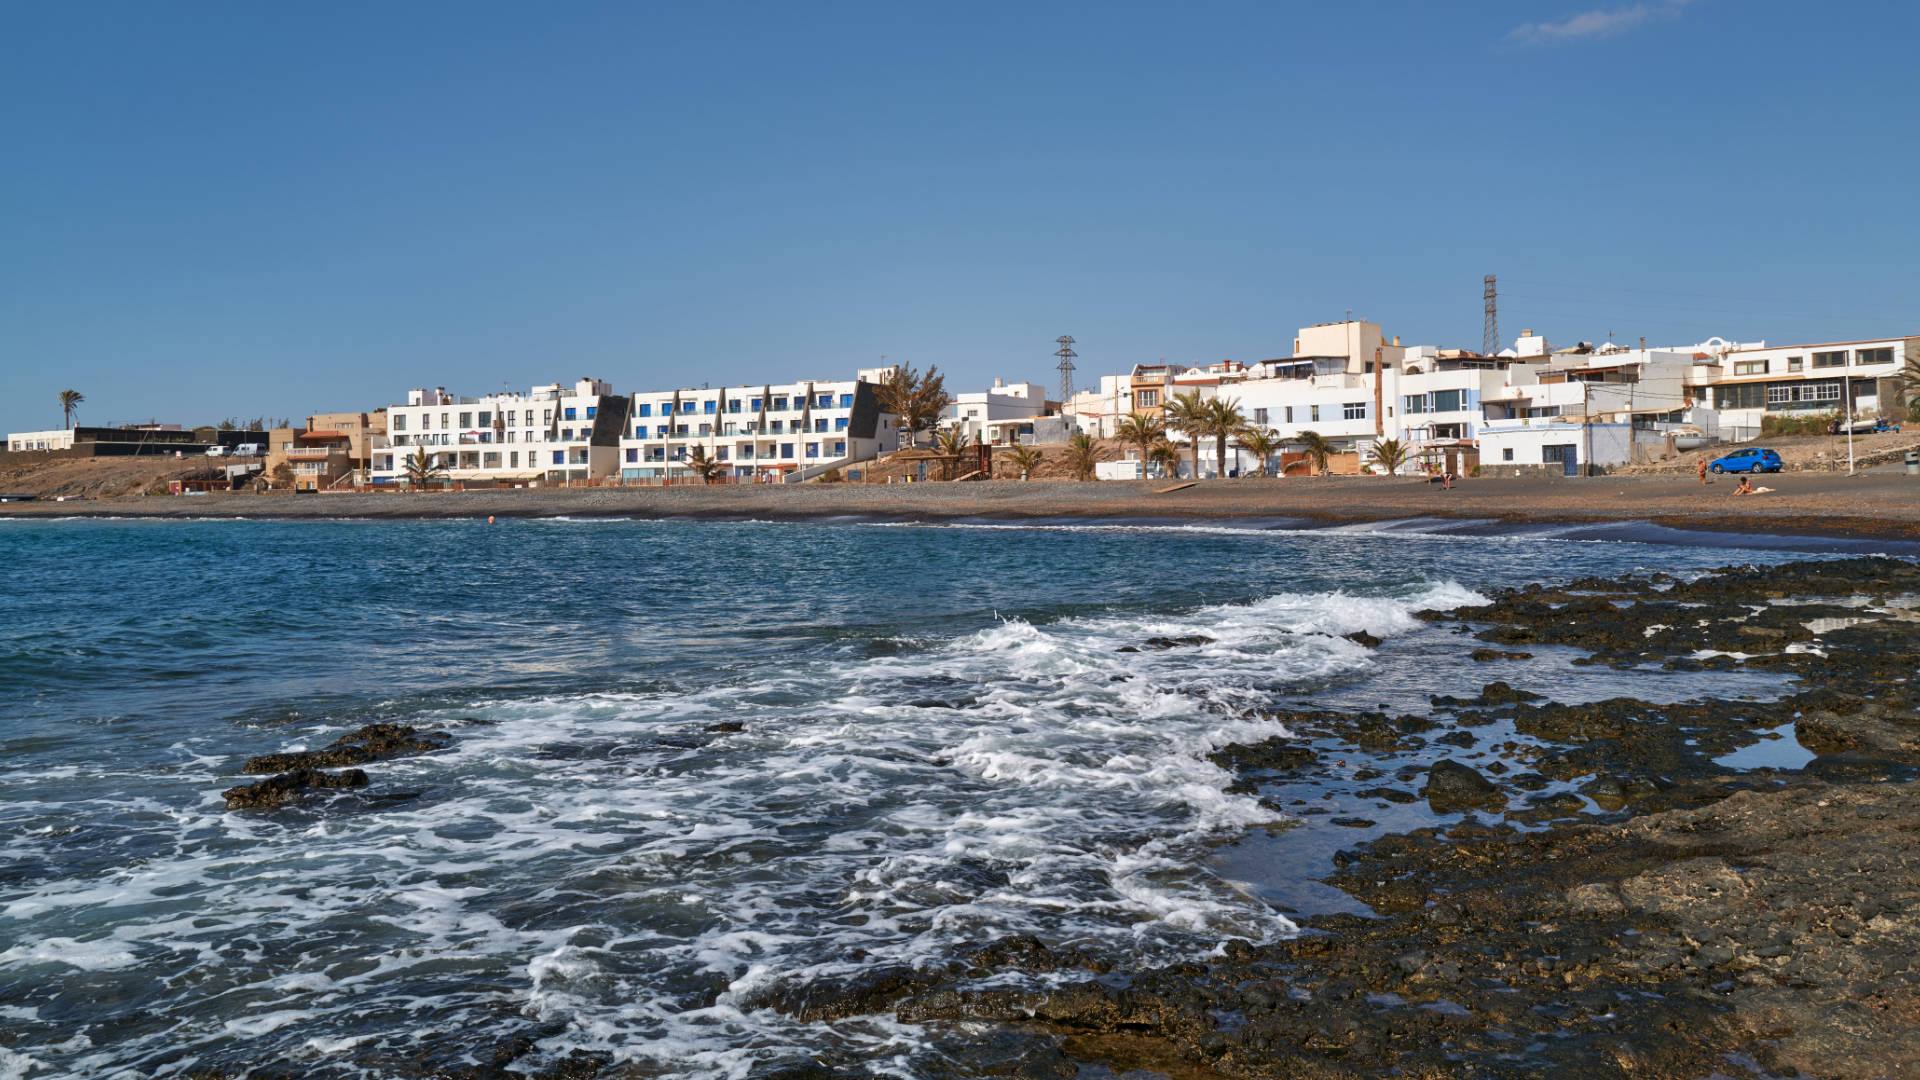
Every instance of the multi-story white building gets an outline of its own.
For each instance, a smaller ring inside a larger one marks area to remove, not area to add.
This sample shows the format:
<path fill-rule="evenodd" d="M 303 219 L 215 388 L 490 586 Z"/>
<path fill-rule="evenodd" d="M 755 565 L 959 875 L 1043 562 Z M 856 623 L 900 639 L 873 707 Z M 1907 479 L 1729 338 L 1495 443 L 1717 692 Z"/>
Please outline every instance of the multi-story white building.
<path fill-rule="evenodd" d="M 568 387 L 556 383 L 533 387 L 527 394 L 503 393 L 473 397 L 449 395 L 444 388 L 410 390 L 407 402 L 387 407 L 387 447 L 373 451 L 372 481 L 377 484 L 402 482 L 407 476 L 407 462 L 423 449 L 445 479 L 457 482 L 551 484 L 605 479 L 617 470 L 619 436 L 625 425 L 628 398 L 615 395 L 609 383 L 587 377 Z"/>
<path fill-rule="evenodd" d="M 1700 347 L 1686 381 L 1690 396 L 1717 409 L 1723 436 L 1737 441 L 1758 438 L 1764 418 L 1842 412 L 1853 418 L 1899 415 L 1898 407 L 1905 400 L 1899 375 L 1909 358 L 1920 357 L 1920 337 L 1902 337 L 1788 346 L 1715 342 Z"/>
<path fill-rule="evenodd" d="M 958 394 L 941 418 L 946 422 L 959 425 L 966 436 L 994 445 L 1008 445 L 1022 441 L 1033 441 L 1036 419 L 1048 414 L 1050 404 L 1046 399 L 1044 386 L 1029 382 L 1006 383 L 1003 379 L 995 379 L 991 390 Z"/>
<path fill-rule="evenodd" d="M 876 388 L 892 369 L 859 370 L 855 379 L 668 390 L 633 394 L 628 423 L 618 444 L 620 477 L 629 481 L 691 480 L 695 475 L 686 460 L 696 447 L 724 466 L 725 476 L 737 480 L 799 481 L 865 461 L 899 447 L 899 429 L 894 416 L 881 410 Z"/>
<path fill-rule="evenodd" d="M 1484 472 L 1556 472 L 1571 475 L 1633 462 L 1636 444 L 1651 451 L 1661 446 L 1667 430 L 1683 426 L 1697 427 L 1710 436 L 1716 428 L 1714 416 L 1690 396 L 1683 382 L 1694 362 L 1694 350 L 1605 348 L 1590 352 L 1553 354 L 1545 364 L 1512 381 L 1501 393 L 1482 396 L 1485 415 L 1477 436 L 1478 462 Z"/>

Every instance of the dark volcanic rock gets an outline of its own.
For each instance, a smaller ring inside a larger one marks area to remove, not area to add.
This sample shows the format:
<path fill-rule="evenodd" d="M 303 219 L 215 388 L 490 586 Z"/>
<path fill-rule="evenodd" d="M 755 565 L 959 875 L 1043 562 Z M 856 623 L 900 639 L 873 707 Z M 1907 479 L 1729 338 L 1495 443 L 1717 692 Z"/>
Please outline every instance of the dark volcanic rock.
<path fill-rule="evenodd" d="M 1370 649 L 1376 648 L 1381 644 L 1382 639 L 1363 630 L 1341 635 L 1346 639 Z"/>
<path fill-rule="evenodd" d="M 1472 651 L 1469 655 L 1474 662 L 1488 662 L 1500 660 L 1508 660 L 1531 659 L 1534 654 L 1526 652 L 1501 650 L 1483 648 Z"/>
<path fill-rule="evenodd" d="M 1164 650 L 1185 647 L 1194 647 L 1212 643 L 1216 640 L 1208 635 L 1195 634 L 1182 636 L 1158 636 L 1149 638 L 1143 643 L 1146 647 L 1158 650 Z"/>
<path fill-rule="evenodd" d="M 234 787 L 223 792 L 227 810 L 274 808 L 299 800 L 310 789 L 332 790 L 366 787 L 369 781 L 366 774 L 361 769 L 350 769 L 337 773 L 328 773 L 313 769 L 298 769 L 251 784 Z"/>
<path fill-rule="evenodd" d="M 1442 759 L 1429 768 L 1427 785 L 1420 791 L 1436 811 L 1442 812 L 1471 807 L 1498 805 L 1504 803 L 1504 798 L 1497 786 L 1475 769 L 1450 759 Z"/>
<path fill-rule="evenodd" d="M 249 774 L 276 773 L 299 769 L 332 768 L 365 764 L 384 759 L 419 754 L 446 748 L 452 744 L 452 737 L 443 731 L 422 731 L 408 724 L 375 723 L 342 736 L 323 750 L 267 755 L 250 759 L 242 770 Z"/>

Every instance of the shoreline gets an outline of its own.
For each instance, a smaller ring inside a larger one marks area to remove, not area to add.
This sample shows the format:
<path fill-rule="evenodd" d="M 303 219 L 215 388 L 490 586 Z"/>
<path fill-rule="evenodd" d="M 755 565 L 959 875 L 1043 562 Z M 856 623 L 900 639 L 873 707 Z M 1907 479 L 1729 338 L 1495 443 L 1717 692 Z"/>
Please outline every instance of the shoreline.
<path fill-rule="evenodd" d="M 1855 477 L 1789 474 L 1764 478 L 1775 492 L 1729 505 L 1732 480 L 1704 488 L 1693 481 L 1643 477 L 1465 480 L 1452 491 L 1398 478 L 1217 479 L 1161 495 L 1162 481 L 1076 483 L 1055 481 L 775 487 L 681 486 L 666 488 L 519 489 L 416 494 L 360 493 L 298 496 L 233 494 L 0 503 L 0 519 L 107 518 L 179 519 L 226 518 L 311 521 L 576 517 L 800 522 L 825 520 L 1029 524 L 1258 521 L 1312 529 L 1415 520 L 1461 523 L 1461 531 L 1483 522 L 1498 532 L 1531 525 L 1612 527 L 1636 524 L 1714 534 L 1920 542 L 1920 482 L 1894 472 Z"/>

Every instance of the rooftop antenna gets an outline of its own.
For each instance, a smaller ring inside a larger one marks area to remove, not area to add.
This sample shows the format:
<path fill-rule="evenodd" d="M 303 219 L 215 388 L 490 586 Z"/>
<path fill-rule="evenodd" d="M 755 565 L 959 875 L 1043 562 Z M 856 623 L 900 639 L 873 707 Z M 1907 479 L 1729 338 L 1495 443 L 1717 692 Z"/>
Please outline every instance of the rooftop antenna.
<path fill-rule="evenodd" d="M 1072 400 L 1072 375 L 1075 369 L 1073 361 L 1077 354 L 1072 347 L 1076 340 L 1070 335 L 1063 335 L 1054 340 L 1060 347 L 1053 355 L 1060 358 L 1058 369 L 1060 373 L 1061 401 L 1063 405 Z"/>
<path fill-rule="evenodd" d="M 1497 354 L 1501 340 L 1498 327 L 1497 304 L 1496 275 L 1489 274 L 1484 277 L 1484 293 L 1485 317 L 1483 339 L 1483 355 L 1492 356 Z"/>

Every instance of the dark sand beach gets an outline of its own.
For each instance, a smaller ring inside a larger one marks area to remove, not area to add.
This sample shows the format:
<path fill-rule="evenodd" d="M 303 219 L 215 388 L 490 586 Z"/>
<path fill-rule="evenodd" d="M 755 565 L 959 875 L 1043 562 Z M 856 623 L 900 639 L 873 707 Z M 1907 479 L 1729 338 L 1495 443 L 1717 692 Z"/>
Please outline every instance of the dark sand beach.
<path fill-rule="evenodd" d="M 625 516 L 797 520 L 841 517 L 919 520 L 1173 519 L 1196 520 L 1254 518 L 1333 523 L 1421 518 L 1470 519 L 1493 522 L 1645 522 L 1680 529 L 1722 532 L 1920 540 L 1920 480 L 1893 469 L 1848 477 L 1841 473 L 1790 473 L 1760 478 L 1768 494 L 1735 496 L 1736 478 L 1723 476 L 1704 486 L 1692 478 L 1657 476 L 1461 480 L 1452 490 L 1405 478 L 1341 477 L 1207 481 L 1163 494 L 1164 482 L 1016 482 L 771 486 L 699 486 L 314 495 L 207 495 L 0 503 L 0 517 L 86 516 L 320 518 Z"/>

